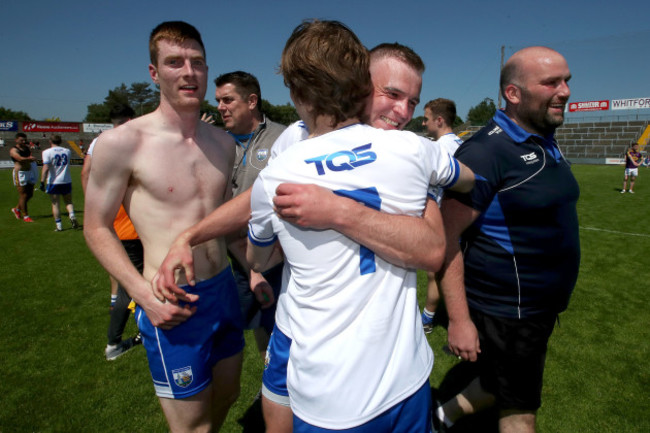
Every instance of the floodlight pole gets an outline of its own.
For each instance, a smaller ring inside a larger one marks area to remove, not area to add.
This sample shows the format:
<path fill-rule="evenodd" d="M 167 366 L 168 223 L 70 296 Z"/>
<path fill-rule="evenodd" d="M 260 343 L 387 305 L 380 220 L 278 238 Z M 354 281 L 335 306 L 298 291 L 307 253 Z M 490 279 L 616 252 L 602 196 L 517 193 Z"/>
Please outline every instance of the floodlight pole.
<path fill-rule="evenodd" d="M 505 47 L 503 44 L 501 47 L 501 57 L 499 73 L 500 74 L 504 64 L 504 51 Z M 500 88 L 499 87 L 498 96 L 498 109 L 502 109 L 502 96 Z"/>

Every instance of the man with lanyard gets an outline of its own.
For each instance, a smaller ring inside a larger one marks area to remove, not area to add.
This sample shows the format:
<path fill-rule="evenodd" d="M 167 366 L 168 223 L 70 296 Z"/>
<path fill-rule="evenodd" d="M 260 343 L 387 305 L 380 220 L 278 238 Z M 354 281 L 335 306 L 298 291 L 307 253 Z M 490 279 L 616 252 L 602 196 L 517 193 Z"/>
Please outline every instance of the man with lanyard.
<path fill-rule="evenodd" d="M 218 110 L 228 132 L 238 144 L 231 182 L 233 198 L 250 188 L 261 170 L 266 167 L 271 154 L 271 146 L 286 127 L 268 119 L 260 110 L 261 100 L 261 92 L 258 80 L 250 74 L 241 70 L 220 75 L 215 79 L 216 89 L 215 97 L 218 104 Z M 242 229 L 230 236 L 228 246 L 231 258 L 233 272 L 238 286 L 241 310 L 247 329 L 254 329 L 259 352 L 264 360 L 267 344 L 274 325 L 275 301 L 280 291 L 282 270 L 282 262 L 262 274 L 253 272 L 245 260 L 247 238 L 246 230 Z"/>

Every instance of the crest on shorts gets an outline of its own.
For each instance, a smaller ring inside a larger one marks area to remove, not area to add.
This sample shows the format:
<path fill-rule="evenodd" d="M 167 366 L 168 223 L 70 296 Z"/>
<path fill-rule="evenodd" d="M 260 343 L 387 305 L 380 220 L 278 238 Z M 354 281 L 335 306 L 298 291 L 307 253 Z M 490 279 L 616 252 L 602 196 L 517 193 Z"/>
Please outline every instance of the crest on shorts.
<path fill-rule="evenodd" d="M 267 347 L 264 363 L 264 370 L 267 370 L 269 366 L 270 362 L 270 356 L 271 358 L 270 351 Z"/>
<path fill-rule="evenodd" d="M 188 386 L 192 383 L 193 379 L 193 375 L 192 371 L 191 366 L 187 366 L 176 370 L 172 370 L 173 377 L 175 382 L 177 386 L 184 388 Z"/>
<path fill-rule="evenodd" d="M 256 157 L 258 161 L 264 161 L 268 156 L 269 149 L 259 149 L 257 152 Z"/>

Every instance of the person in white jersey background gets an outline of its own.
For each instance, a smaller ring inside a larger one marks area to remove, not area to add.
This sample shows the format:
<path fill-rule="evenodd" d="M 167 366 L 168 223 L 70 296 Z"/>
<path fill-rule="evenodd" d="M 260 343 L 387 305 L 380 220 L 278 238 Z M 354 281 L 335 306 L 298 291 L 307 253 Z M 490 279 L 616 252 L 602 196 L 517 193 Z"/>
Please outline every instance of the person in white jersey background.
<path fill-rule="evenodd" d="M 60 135 L 54 135 L 49 139 L 51 147 L 42 152 L 43 163 L 40 186 L 41 190 L 47 192 L 51 200 L 53 216 L 55 221 L 56 226 L 55 231 L 63 231 L 60 212 L 60 198 L 62 197 L 66 207 L 72 228 L 74 229 L 78 228 L 78 223 L 75 217 L 74 206 L 72 202 L 72 184 L 70 172 L 70 163 L 71 153 L 70 149 L 61 147 L 62 140 Z M 47 188 L 44 186 L 47 180 Z"/>
<path fill-rule="evenodd" d="M 273 199 L 277 187 L 284 182 L 315 183 L 374 208 L 393 213 L 421 215 L 426 203 L 429 184 L 451 186 L 458 182 L 460 189 L 470 190 L 473 183 L 473 174 L 445 152 L 414 134 L 397 131 L 384 131 L 362 124 L 367 98 L 372 91 L 367 51 L 351 31 L 339 22 L 314 20 L 302 24 L 295 29 L 283 51 L 281 70 L 297 110 L 311 133 L 310 138 L 292 146 L 270 162 L 255 182 L 251 197 L 252 216 L 249 225 L 249 246 L 247 257 L 255 269 L 262 270 L 274 252 L 276 239 L 282 247 L 290 272 L 286 293 L 280 296 L 278 310 L 287 310 L 287 323 L 276 322 L 276 333 L 286 329 L 293 340 L 287 372 L 287 383 L 294 413 L 294 432 L 351 429 L 361 426 L 378 431 L 396 431 L 395 425 L 426 432 L 431 418 L 425 411 L 430 404 L 429 376 L 433 362 L 433 356 L 422 331 L 417 304 L 415 271 L 393 265 L 378 257 L 368 248 L 333 230 L 307 230 L 280 219 L 274 211 Z M 439 227 L 428 234 L 444 243 Z"/>
<path fill-rule="evenodd" d="M 443 98 L 437 98 L 426 103 L 424 110 L 424 116 L 423 125 L 426 129 L 428 136 L 435 140 L 437 145 L 445 149 L 452 156 L 463 142 L 453 131 L 453 125 L 456 118 L 456 108 L 455 103 L 451 100 Z M 435 313 L 438 309 L 440 298 L 440 292 L 435 279 L 435 274 L 432 272 L 427 272 L 428 283 L 427 286 L 427 296 L 425 306 L 422 313 L 423 326 L 426 334 L 431 333 L 435 324 L 440 323 L 444 325 L 447 320 L 443 317 L 434 323 L 434 317 Z M 439 206 L 443 196 L 444 189 L 438 188 L 433 194 Z M 443 313 L 442 317 L 447 315 Z"/>

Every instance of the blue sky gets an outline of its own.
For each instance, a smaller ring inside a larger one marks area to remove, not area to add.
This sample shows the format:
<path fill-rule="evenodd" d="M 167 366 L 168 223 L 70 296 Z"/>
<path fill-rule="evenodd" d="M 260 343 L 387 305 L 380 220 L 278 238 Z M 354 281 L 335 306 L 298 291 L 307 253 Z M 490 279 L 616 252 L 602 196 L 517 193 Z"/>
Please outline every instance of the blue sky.
<path fill-rule="evenodd" d="M 496 1 L 375 0 L 371 1 L 335 0 L 312 2 L 307 0 L 243 1 L 122 1 L 77 1 L 3 0 L 0 39 L 4 53 L 0 75 L 0 106 L 26 112 L 36 120 L 57 116 L 65 121 L 80 121 L 85 117 L 87 104 L 102 102 L 110 89 L 125 83 L 148 81 L 148 35 L 153 27 L 165 20 L 184 20 L 196 26 L 202 34 L 206 48 L 211 82 L 206 97 L 214 104 L 214 76 L 239 69 L 253 73 L 260 80 L 263 97 L 275 105 L 289 102 L 289 95 L 276 71 L 283 46 L 292 30 L 304 18 L 338 19 L 348 25 L 368 48 L 382 42 L 400 42 L 413 48 L 424 60 L 427 68 L 421 97 L 423 102 L 440 96 L 456 100 L 459 115 L 465 119 L 468 110 L 486 97 L 497 99 L 501 46 L 505 46 L 506 58 L 519 48 L 531 45 L 546 45 L 564 54 L 573 73 L 571 101 L 582 101 L 650 97 L 650 2 L 643 0 L 602 1 L 598 0 Z M 422 115 L 422 104 L 414 115 Z"/>

